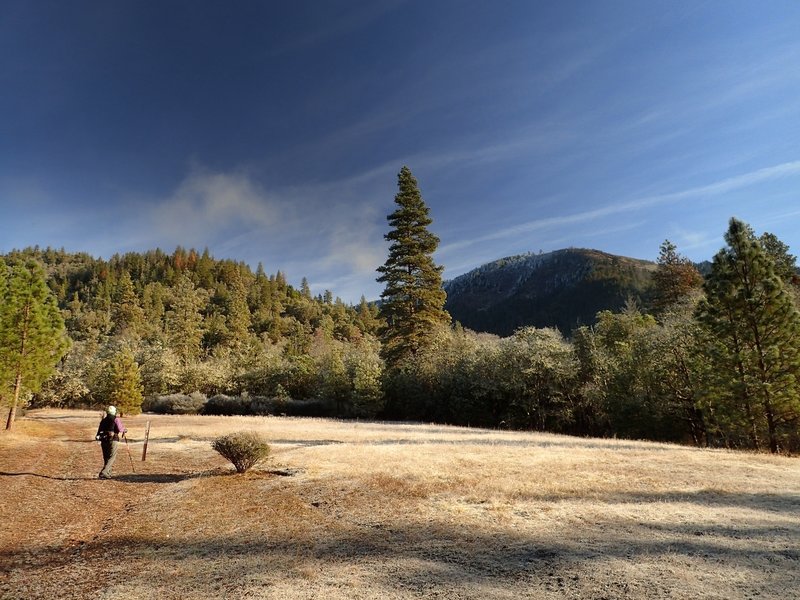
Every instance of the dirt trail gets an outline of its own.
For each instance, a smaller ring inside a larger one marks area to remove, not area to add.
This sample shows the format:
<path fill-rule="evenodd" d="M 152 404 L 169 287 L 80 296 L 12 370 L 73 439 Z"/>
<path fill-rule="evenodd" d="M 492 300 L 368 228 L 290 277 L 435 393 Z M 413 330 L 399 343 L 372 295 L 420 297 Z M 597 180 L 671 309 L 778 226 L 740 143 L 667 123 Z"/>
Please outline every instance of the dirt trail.
<path fill-rule="evenodd" d="M 155 491 L 156 485 L 143 480 L 132 486 L 126 475 L 132 472 L 130 462 L 124 447 L 118 452 L 115 472 L 121 479 L 104 481 L 96 479 L 103 462 L 99 445 L 93 441 L 96 424 L 86 419 L 52 418 L 18 422 L 19 433 L 0 436 L 0 541 L 0 592 L 3 598 L 24 598 L 52 597 L 52 589 L 59 589 L 61 597 L 84 597 L 103 587 L 104 572 L 97 572 L 103 561 L 91 560 L 85 553 L 95 553 L 106 544 L 113 545 L 119 515 Z"/>

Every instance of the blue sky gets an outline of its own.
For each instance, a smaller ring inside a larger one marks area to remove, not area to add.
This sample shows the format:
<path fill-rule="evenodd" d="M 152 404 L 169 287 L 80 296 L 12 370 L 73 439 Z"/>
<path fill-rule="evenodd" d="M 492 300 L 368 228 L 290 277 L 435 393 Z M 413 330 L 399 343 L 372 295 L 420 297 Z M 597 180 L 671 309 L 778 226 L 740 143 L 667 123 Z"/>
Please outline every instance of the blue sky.
<path fill-rule="evenodd" d="M 649 2 L 422 1 L 164 2 L 2 0 L 0 14 L 0 252 L 35 244 L 103 255 L 154 248 L 208 247 L 216 257 L 263 263 L 268 272 L 283 270 L 295 285 L 306 275 L 316 293 L 327 288 L 348 301 L 378 297 L 375 268 L 386 259 L 386 215 L 392 211 L 398 170 L 406 163 L 416 176 L 442 242 L 435 257 L 449 278 L 502 256 L 576 246 L 654 260 L 665 237 L 693 260 L 708 259 L 720 248 L 729 217 L 736 215 L 760 231 L 771 231 L 800 254 L 800 3 L 795 1 Z"/>

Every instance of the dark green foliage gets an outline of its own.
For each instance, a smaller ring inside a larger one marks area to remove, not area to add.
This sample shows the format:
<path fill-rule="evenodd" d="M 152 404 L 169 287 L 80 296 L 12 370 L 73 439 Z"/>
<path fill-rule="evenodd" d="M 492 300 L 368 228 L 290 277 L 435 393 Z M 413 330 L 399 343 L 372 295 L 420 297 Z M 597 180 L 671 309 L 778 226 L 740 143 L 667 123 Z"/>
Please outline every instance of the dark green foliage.
<path fill-rule="evenodd" d="M 653 317 L 640 312 L 637 307 L 630 305 L 621 313 L 601 312 L 594 333 L 600 353 L 599 362 L 600 368 L 599 375 L 603 388 L 603 411 L 611 426 L 611 430 L 622 437 L 671 441 L 679 441 L 684 434 L 684 425 L 667 410 L 659 379 L 655 375 L 664 356 L 663 349 L 656 341 L 661 330 Z"/>
<path fill-rule="evenodd" d="M 252 414 L 251 407 L 251 403 L 252 399 L 248 396 L 230 396 L 222 394 L 212 396 L 208 399 L 203 408 L 203 414 L 212 415 L 222 415 L 227 416 Z"/>
<path fill-rule="evenodd" d="M 120 412 L 126 415 L 135 415 L 141 412 L 143 397 L 143 393 L 139 369 L 132 352 L 128 349 L 122 349 L 113 355 L 106 364 L 103 380 L 104 384 L 103 403 L 116 406 Z"/>
<path fill-rule="evenodd" d="M 268 457 L 270 448 L 265 439 L 256 432 L 238 432 L 216 438 L 212 443 L 212 448 L 233 464 L 237 472 L 243 473 Z"/>
<path fill-rule="evenodd" d="M 242 396 L 232 396 L 220 394 L 210 397 L 202 408 L 202 414 L 227 416 L 262 415 L 301 416 L 310 417 L 325 417 L 334 415 L 333 406 L 329 403 L 319 399 L 303 400 L 295 400 L 288 398 L 276 397 L 272 398 L 246 395 Z"/>
<path fill-rule="evenodd" d="M 387 380 L 390 416 L 441 421 L 469 425 L 502 426 L 524 429 L 538 429 L 572 433 L 576 365 L 572 349 L 556 330 L 526 328 L 505 339 L 454 329 L 440 328 L 429 346 L 421 351 L 417 360 L 389 373 Z"/>
<path fill-rule="evenodd" d="M 764 251 L 773 262 L 775 274 L 783 280 L 785 284 L 791 284 L 796 285 L 800 284 L 800 277 L 798 277 L 798 269 L 795 256 L 790 253 L 788 246 L 771 233 L 765 232 L 759 237 L 759 241 Z"/>
<path fill-rule="evenodd" d="M 69 340 L 65 331 L 63 318 L 58 309 L 55 297 L 47 285 L 44 269 L 37 261 L 24 259 L 11 259 L 8 267 L 0 260 L 0 400 L 10 405 L 6 428 L 11 429 L 22 392 L 38 392 L 45 380 L 54 372 L 56 365 L 69 347 Z"/>
<path fill-rule="evenodd" d="M 205 395 L 196 392 L 191 394 L 172 394 L 164 396 L 152 396 L 145 399 L 142 405 L 142 411 L 149 412 L 160 414 L 203 414 L 207 399 Z"/>
<path fill-rule="evenodd" d="M 403 166 L 398 176 L 398 192 L 394 201 L 399 207 L 387 218 L 392 229 L 384 238 L 390 242 L 389 255 L 384 265 L 377 269 L 382 275 L 376 280 L 386 284 L 381 296 L 380 315 L 386 322 L 381 330 L 382 354 L 389 366 L 393 367 L 414 356 L 429 343 L 433 331 L 440 325 L 449 323 L 450 317 L 443 307 L 447 296 L 442 288 L 441 273 L 443 268 L 434 263 L 432 256 L 440 240 L 427 229 L 432 222 L 428 208 L 421 197 L 416 180 L 408 167 Z"/>
<path fill-rule="evenodd" d="M 771 452 L 776 452 L 796 435 L 800 414 L 800 315 L 781 278 L 776 274 L 775 263 L 747 225 L 732 218 L 725 239 L 728 245 L 713 258 L 712 271 L 705 284 L 706 299 L 699 305 L 698 318 L 706 333 L 707 351 L 713 364 L 713 379 L 705 395 L 733 435 L 746 436 L 754 447 L 759 448 L 766 442 Z"/>

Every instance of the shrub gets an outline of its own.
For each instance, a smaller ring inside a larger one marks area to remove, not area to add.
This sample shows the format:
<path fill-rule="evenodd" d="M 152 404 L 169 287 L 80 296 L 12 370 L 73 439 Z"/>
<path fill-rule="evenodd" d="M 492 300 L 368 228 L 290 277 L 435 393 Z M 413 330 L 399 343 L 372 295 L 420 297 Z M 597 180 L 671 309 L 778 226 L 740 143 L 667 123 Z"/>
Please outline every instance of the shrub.
<path fill-rule="evenodd" d="M 151 396 L 146 399 L 142 406 L 144 411 L 162 414 L 198 414 L 202 412 L 207 401 L 206 396 L 198 392 L 194 392 L 188 395 L 182 394 L 173 394 L 161 396 Z"/>
<path fill-rule="evenodd" d="M 222 394 L 218 394 L 208 399 L 203 409 L 203 414 L 210 415 L 221 415 L 225 416 L 238 415 L 246 415 L 251 414 L 250 404 L 252 399 L 246 396 L 230 396 Z"/>
<path fill-rule="evenodd" d="M 212 448 L 231 462 L 239 473 L 243 473 L 268 456 L 270 448 L 262 436 L 254 432 L 236 432 L 215 439 L 212 443 Z"/>

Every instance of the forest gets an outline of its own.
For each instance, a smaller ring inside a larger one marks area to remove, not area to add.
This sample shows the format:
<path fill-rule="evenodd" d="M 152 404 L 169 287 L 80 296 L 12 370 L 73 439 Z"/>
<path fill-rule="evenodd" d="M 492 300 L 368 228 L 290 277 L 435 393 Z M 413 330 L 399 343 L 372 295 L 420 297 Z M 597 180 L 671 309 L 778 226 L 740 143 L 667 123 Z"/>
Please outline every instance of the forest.
<path fill-rule="evenodd" d="M 800 450 L 800 326 L 797 266 L 787 246 L 770 233 L 757 236 L 749 226 L 732 218 L 725 242 L 704 278 L 670 241 L 664 241 L 653 278 L 652 302 L 646 307 L 630 301 L 621 312 L 601 311 L 592 325 L 579 327 L 565 335 L 555 328 L 522 327 L 506 338 L 465 329 L 445 312 L 440 270 L 431 257 L 439 241 L 428 229 L 431 219 L 409 170 L 400 171 L 397 211 L 389 216 L 389 258 L 378 271 L 387 288 L 379 302 L 345 303 L 328 291 L 314 297 L 305 278 L 297 290 L 280 271 L 269 275 L 259 263 L 255 272 L 246 264 L 179 247 L 171 255 L 160 250 L 112 256 L 109 260 L 47 248 L 30 248 L 0 256 L 0 293 L 5 297 L 0 324 L 0 394 L 9 410 L 9 427 L 16 406 L 95 407 L 112 402 L 129 414 L 144 411 L 213 414 L 275 414 L 425 421 L 486 427 L 528 429 L 586 436 L 621 437 L 793 453 Z M 25 343 L 19 316 L 38 279 L 47 286 L 38 292 L 44 316 L 40 337 L 52 340 L 26 367 L 16 348 Z"/>

